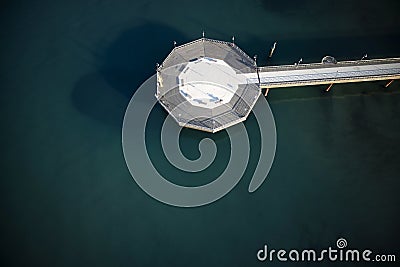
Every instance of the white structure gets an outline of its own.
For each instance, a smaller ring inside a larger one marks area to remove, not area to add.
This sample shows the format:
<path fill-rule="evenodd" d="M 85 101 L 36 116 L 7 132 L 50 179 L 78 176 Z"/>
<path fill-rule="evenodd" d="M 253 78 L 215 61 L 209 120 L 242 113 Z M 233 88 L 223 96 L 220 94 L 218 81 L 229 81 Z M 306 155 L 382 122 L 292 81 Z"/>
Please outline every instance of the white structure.
<path fill-rule="evenodd" d="M 261 92 L 257 84 L 250 83 L 245 74 L 255 72 L 255 62 L 234 44 L 205 38 L 201 38 L 190 43 L 175 47 L 157 70 L 157 91 L 156 96 L 159 102 L 181 126 L 188 127 L 210 132 L 216 132 L 245 120 L 251 111 Z"/>
<path fill-rule="evenodd" d="M 240 84 L 246 84 L 247 82 L 246 76 L 242 74 L 236 73 L 236 71 L 222 60 L 204 57 L 188 63 L 181 73 L 179 75 L 179 91 L 183 97 L 193 105 L 203 107 L 212 108 L 229 103 L 236 92 Z"/>

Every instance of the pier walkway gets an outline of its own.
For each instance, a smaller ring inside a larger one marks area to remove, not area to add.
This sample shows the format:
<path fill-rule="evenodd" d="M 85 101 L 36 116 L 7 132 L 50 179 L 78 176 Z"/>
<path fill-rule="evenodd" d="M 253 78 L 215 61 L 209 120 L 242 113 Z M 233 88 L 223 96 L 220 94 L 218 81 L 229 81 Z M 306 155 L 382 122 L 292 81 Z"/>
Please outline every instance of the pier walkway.
<path fill-rule="evenodd" d="M 177 46 L 175 41 L 172 50 L 162 63 L 157 65 L 157 87 L 155 96 L 160 104 L 180 126 L 214 133 L 246 120 L 261 94 L 261 88 L 265 88 L 265 96 L 271 88 L 273 88 L 329 84 L 326 91 L 330 90 L 334 83 L 343 83 L 382 80 L 387 80 L 386 88 L 396 79 L 400 79 L 400 58 L 393 58 L 365 60 L 366 55 L 360 60 L 339 62 L 331 56 L 325 56 L 320 63 L 303 64 L 301 59 L 297 64 L 289 65 L 257 67 L 256 56 L 251 58 L 233 42 L 228 42 L 205 38 L 203 34 L 203 37 L 188 43 Z M 276 44 L 275 42 L 269 56 L 271 57 Z"/>
<path fill-rule="evenodd" d="M 256 72 L 243 74 L 248 78 L 249 83 L 259 83 L 261 88 L 273 88 L 301 86 L 342 83 L 400 79 L 400 58 L 388 58 L 384 59 L 361 60 L 355 61 L 342 61 L 335 64 L 331 63 L 322 63 L 302 64 L 274 66 L 258 67 L 258 75 Z"/>

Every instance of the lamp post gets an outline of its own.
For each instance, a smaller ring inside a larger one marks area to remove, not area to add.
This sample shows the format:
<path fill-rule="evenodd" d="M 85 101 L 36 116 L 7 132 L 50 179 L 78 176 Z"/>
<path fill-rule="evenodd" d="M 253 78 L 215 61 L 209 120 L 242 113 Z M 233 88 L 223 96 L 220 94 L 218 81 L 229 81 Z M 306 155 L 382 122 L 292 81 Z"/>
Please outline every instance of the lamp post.
<path fill-rule="evenodd" d="M 298 66 L 299 65 L 303 62 L 303 59 L 301 57 L 298 62 Z"/>
<path fill-rule="evenodd" d="M 367 56 L 367 52 L 361 59 L 362 60 L 366 59 L 368 55 Z"/>

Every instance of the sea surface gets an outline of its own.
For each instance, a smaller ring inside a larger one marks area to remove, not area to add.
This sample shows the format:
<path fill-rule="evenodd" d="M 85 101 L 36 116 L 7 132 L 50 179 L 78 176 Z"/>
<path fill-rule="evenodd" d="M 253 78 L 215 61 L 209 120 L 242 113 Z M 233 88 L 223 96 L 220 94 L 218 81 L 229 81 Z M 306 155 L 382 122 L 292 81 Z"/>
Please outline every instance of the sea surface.
<path fill-rule="evenodd" d="M 319 62 L 324 55 L 333 55 L 339 60 L 360 59 L 366 52 L 369 58 L 400 57 L 400 2 L 396 0 L 367 1 L 353 0 L 319 1 L 315 0 L 191 1 L 112 1 L 108 0 L 66 1 L 8 1 L 0 4 L 0 103 L 1 125 L 0 232 L 0 266 L 305 266 L 318 264 L 285 262 L 258 262 L 256 254 L 266 243 L 270 249 L 322 249 L 335 246 L 337 238 L 346 238 L 349 249 L 370 249 L 376 254 L 395 254 L 399 260 L 400 188 L 400 82 L 396 81 L 387 89 L 383 87 L 387 81 L 335 85 L 329 93 L 324 92 L 325 86 L 302 87 L 272 90 L 268 97 L 277 128 L 277 149 L 274 163 L 266 181 L 255 193 L 249 194 L 247 188 L 258 161 L 260 140 L 258 126 L 253 115 L 244 123 L 249 133 L 251 146 L 250 160 L 244 176 L 231 192 L 217 202 L 198 208 L 177 208 L 160 203 L 147 195 L 133 180 L 125 164 L 121 142 L 122 121 L 127 104 L 137 88 L 155 72 L 155 63 L 161 63 L 173 47 L 173 40 L 180 44 L 199 38 L 204 30 L 206 37 L 229 41 L 235 35 L 235 43 L 251 56 L 257 54 L 259 65 L 293 64 L 303 57 L 303 62 Z M 182 185 L 201 185 L 214 180 L 224 169 L 230 156 L 228 136 L 225 131 L 213 135 L 187 129 L 182 130 L 180 143 L 184 154 L 191 159 L 199 158 L 198 143 L 204 137 L 215 139 L 218 149 L 216 161 L 206 170 L 195 175 L 173 169 L 164 156 L 160 144 L 160 128 L 167 114 L 158 104 L 152 112 L 146 128 L 147 147 L 153 163 L 169 180 Z M 266 60 L 273 41 L 279 41 L 273 58 Z M 335 262 L 334 266 L 353 266 L 347 262 Z"/>

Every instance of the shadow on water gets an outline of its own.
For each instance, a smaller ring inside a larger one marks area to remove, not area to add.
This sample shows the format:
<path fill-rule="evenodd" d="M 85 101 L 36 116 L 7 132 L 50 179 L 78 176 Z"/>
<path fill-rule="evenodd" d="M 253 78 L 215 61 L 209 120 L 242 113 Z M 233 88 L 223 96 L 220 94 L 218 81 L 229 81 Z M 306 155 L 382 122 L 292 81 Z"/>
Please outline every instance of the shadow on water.
<path fill-rule="evenodd" d="M 393 57 L 400 57 L 400 48 L 398 44 L 400 41 L 400 32 L 396 34 L 387 34 L 383 33 L 374 35 L 364 36 L 346 36 L 303 38 L 292 38 L 291 36 L 279 35 L 264 36 L 266 37 L 255 36 L 251 39 L 242 41 L 238 38 L 238 44 L 248 55 L 252 56 L 258 54 L 257 62 L 259 66 L 270 65 L 293 64 L 302 58 L 304 63 L 311 63 L 320 62 L 324 56 L 329 55 L 334 56 L 338 61 L 351 60 L 359 60 L 367 53 L 367 59 L 371 59 Z M 272 58 L 268 58 L 269 51 L 274 41 L 277 41 L 277 46 Z"/>
<path fill-rule="evenodd" d="M 174 39 L 179 43 L 186 40 L 182 33 L 172 28 L 162 25 L 154 23 L 148 23 L 141 26 L 123 32 L 107 49 L 104 54 L 104 58 L 99 59 L 103 62 L 96 72 L 87 74 L 79 79 L 75 86 L 71 97 L 74 105 L 80 112 L 92 118 L 113 126 L 120 127 L 122 123 L 123 118 L 126 107 L 131 97 L 137 88 L 148 78 L 155 73 L 155 64 L 165 58 L 172 48 Z"/>
<path fill-rule="evenodd" d="M 302 19 L 302 18 L 311 16 L 319 19 L 319 21 L 326 19 L 333 20 L 338 20 L 338 18 L 344 18 L 351 16 L 353 21 L 365 25 L 373 25 L 379 23 L 378 19 L 382 16 L 388 16 L 386 13 L 390 14 L 389 16 L 394 16 L 394 14 L 389 12 L 392 10 L 397 10 L 400 6 L 398 1 L 392 0 L 384 0 L 382 4 L 378 4 L 374 1 L 356 0 L 338 0 L 327 3 L 323 1 L 315 0 L 299 0 L 295 1 L 291 0 L 259 0 L 262 6 L 266 11 L 274 13 L 280 16 Z M 397 27 L 394 24 L 393 27 Z"/>
<path fill-rule="evenodd" d="M 294 3 L 294 1 L 290 0 L 282 0 L 278 1 L 270 0 L 263 0 L 261 1 L 260 1 L 262 5 L 266 10 L 274 12 L 279 12 L 279 14 L 285 15 L 295 13 L 299 11 L 299 7 L 302 7 L 309 4 L 310 0 L 299 0 Z"/>

